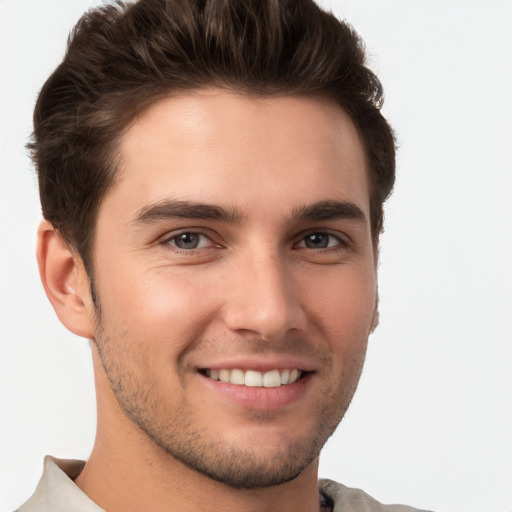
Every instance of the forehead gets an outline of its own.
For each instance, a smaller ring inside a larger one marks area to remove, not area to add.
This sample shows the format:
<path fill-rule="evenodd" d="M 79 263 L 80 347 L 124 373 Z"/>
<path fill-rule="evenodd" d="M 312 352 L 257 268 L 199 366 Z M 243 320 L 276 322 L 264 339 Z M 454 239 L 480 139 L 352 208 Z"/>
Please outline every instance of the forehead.
<path fill-rule="evenodd" d="M 359 134 L 349 116 L 334 101 L 314 97 L 292 96 L 255 98 L 215 89 L 210 89 L 167 98 L 154 104 L 127 129 L 120 142 L 120 170 L 117 182 L 103 202 L 120 200 L 126 208 L 129 204 L 133 213 L 147 204 L 169 199 L 219 204 L 235 207 L 240 210 L 254 208 L 259 214 L 288 215 L 290 210 L 314 202 L 328 199 L 351 200 L 367 213 L 369 208 L 369 200 L 365 154 Z M 265 213 L 264 205 L 270 206 Z"/>

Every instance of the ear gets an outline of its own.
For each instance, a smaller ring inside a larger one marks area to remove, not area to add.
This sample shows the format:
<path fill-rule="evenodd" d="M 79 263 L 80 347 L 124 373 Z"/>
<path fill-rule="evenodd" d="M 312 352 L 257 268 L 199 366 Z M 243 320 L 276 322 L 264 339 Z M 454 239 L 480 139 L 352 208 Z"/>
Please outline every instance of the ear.
<path fill-rule="evenodd" d="M 83 337 L 94 338 L 94 307 L 91 300 L 89 280 L 82 261 L 80 257 L 71 251 L 67 243 L 48 221 L 42 221 L 38 229 L 37 244 L 37 258 L 40 276 L 45 292 L 62 324 L 73 333 Z"/>
<path fill-rule="evenodd" d="M 370 333 L 371 334 L 375 331 L 379 323 L 379 318 L 380 318 L 378 305 L 379 307 L 379 300 L 378 285 L 376 289 L 375 303 L 374 307 L 372 323 Z"/>
<path fill-rule="evenodd" d="M 374 313 L 373 320 L 370 333 L 371 334 L 375 331 L 379 323 L 379 313 L 378 309 L 375 309 Z"/>

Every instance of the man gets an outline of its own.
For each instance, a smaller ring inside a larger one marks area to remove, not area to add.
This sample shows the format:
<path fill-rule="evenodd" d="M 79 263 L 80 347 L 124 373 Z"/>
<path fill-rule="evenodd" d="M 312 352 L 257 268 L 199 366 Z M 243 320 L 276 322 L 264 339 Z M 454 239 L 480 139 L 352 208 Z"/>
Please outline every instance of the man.
<path fill-rule="evenodd" d="M 317 482 L 318 452 L 346 413 L 362 369 L 368 337 L 378 323 L 376 266 L 383 205 L 394 183 L 394 143 L 391 130 L 380 113 L 382 90 L 377 78 L 365 66 L 361 42 L 351 29 L 308 1 L 294 2 L 263 0 L 193 2 L 186 1 L 142 0 L 133 4 L 105 7 L 85 14 L 72 35 L 66 57 L 44 86 L 35 109 L 32 151 L 38 173 L 44 218 L 38 233 L 38 260 L 43 286 L 61 322 L 75 334 L 91 339 L 98 405 L 96 444 L 87 462 L 47 460 L 38 490 L 19 511 L 237 510 L 242 511 L 412 511 L 410 507 L 381 505 L 364 493 L 329 481 Z"/>

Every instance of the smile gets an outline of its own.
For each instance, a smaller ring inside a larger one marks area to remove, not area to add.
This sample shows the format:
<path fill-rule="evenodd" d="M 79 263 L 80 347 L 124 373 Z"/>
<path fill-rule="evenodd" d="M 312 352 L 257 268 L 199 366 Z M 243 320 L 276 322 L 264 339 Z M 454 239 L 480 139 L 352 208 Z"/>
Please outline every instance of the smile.
<path fill-rule="evenodd" d="M 202 373 L 211 379 L 226 383 L 250 387 L 258 387 L 273 388 L 291 384 L 301 378 L 304 373 L 300 370 L 296 369 L 276 369 L 264 372 L 253 370 L 229 369 L 205 369 Z"/>

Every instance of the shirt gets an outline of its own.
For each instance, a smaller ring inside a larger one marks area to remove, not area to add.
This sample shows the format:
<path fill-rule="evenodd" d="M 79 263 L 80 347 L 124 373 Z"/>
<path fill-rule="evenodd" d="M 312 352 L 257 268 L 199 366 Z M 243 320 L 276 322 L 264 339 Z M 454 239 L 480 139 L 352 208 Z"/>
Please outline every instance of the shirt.
<path fill-rule="evenodd" d="M 58 459 L 49 456 L 45 457 L 43 475 L 32 497 L 15 512 L 106 512 L 92 501 L 73 481 L 80 473 L 85 465 L 85 461 Z M 332 480 L 322 479 L 319 483 L 319 490 L 322 496 L 322 505 L 323 509 L 331 508 L 333 512 L 428 512 L 402 505 L 383 505 L 359 489 L 349 488 Z"/>

